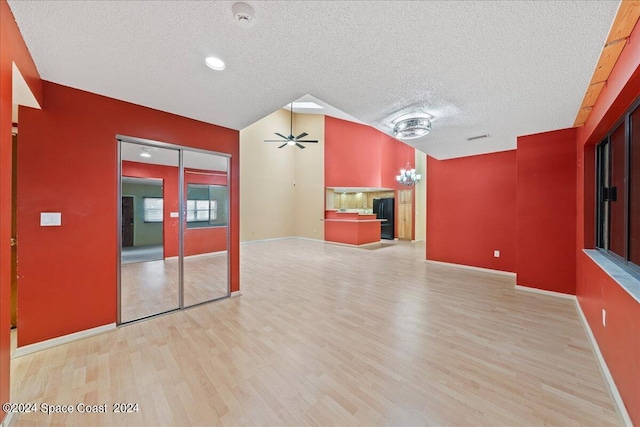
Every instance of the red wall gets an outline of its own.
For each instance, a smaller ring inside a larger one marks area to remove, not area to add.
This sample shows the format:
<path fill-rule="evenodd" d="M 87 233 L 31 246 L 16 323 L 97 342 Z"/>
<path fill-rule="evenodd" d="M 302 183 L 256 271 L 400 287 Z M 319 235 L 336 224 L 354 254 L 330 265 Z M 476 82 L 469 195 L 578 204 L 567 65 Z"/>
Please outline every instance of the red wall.
<path fill-rule="evenodd" d="M 440 161 L 427 156 L 427 259 L 432 260 L 511 272 L 516 272 L 516 150 Z M 494 250 L 500 250 L 500 258 L 494 258 Z"/>
<path fill-rule="evenodd" d="M 640 304 L 597 266 L 581 249 L 594 247 L 595 203 L 594 146 L 623 114 L 640 93 L 640 25 L 636 25 L 605 86 L 584 125 L 578 128 L 576 142 L 578 162 L 576 208 L 577 212 L 576 231 L 576 242 L 577 272 L 576 293 L 579 303 L 592 330 L 634 425 L 640 425 L 640 320 Z M 601 321 L 602 309 L 607 311 L 607 327 L 603 326 Z"/>
<path fill-rule="evenodd" d="M 43 82 L 43 93 L 46 104 L 43 110 L 20 109 L 19 189 L 19 236 L 20 240 L 19 257 L 20 292 L 18 304 L 20 331 L 17 342 L 20 346 L 115 322 L 116 318 L 117 202 L 117 181 L 116 134 L 125 135 L 232 154 L 230 197 L 232 215 L 230 219 L 231 246 L 230 251 L 232 292 L 239 289 L 238 171 L 239 159 L 239 132 L 51 83 Z M 39 213 L 45 211 L 62 212 L 62 227 L 39 227 Z"/>
<path fill-rule="evenodd" d="M 381 168 L 382 145 L 379 131 L 371 127 L 326 116 L 325 121 L 325 185 L 329 187 L 343 186 L 348 187 L 382 187 Z"/>
<path fill-rule="evenodd" d="M 396 178 L 400 169 L 408 162 L 415 167 L 415 148 L 400 141 L 371 127 L 326 116 L 325 121 L 325 187 L 382 187 L 396 190 L 409 188 L 397 183 Z M 412 240 L 415 235 L 415 192 L 414 194 L 414 208 L 412 214 Z M 396 200 L 394 204 L 395 218 L 398 218 L 398 203 L 396 194 Z M 396 219 L 396 236 L 399 223 Z"/>
<path fill-rule="evenodd" d="M 575 295 L 576 267 L 575 259 L 576 177 L 576 169 L 575 128 L 517 137 L 517 282 L 519 285 Z"/>
<path fill-rule="evenodd" d="M 5 0 L 0 0 L 0 402 L 6 402 L 10 400 L 10 351 L 11 249 L 10 243 L 12 216 L 12 143 L 11 139 L 12 115 L 12 62 L 17 66 L 39 104 L 42 105 L 42 88 L 39 74 L 21 35 L 9 6 Z M 0 410 L 0 421 L 4 419 L 5 413 Z"/>

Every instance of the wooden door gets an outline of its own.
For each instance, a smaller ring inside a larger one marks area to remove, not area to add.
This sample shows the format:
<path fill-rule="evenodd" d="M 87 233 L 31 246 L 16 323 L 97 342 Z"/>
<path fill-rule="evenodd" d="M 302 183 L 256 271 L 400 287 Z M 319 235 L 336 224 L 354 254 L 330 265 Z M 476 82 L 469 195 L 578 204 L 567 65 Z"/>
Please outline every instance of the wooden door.
<path fill-rule="evenodd" d="M 130 247 L 134 245 L 134 198 L 131 196 L 122 196 L 122 247 Z"/>
<path fill-rule="evenodd" d="M 412 231 L 413 197 L 413 190 L 409 189 L 410 190 L 398 190 L 398 197 L 399 201 L 398 208 L 398 226 L 397 235 L 399 240 L 412 240 Z"/>

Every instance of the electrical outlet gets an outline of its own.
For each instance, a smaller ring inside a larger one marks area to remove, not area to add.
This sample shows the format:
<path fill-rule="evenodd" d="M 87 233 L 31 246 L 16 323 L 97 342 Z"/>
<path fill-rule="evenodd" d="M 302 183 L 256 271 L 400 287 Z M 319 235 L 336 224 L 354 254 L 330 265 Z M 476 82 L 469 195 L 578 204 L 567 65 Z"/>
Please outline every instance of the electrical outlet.
<path fill-rule="evenodd" d="M 602 323 L 605 328 L 606 326 L 606 310 L 604 309 L 602 309 Z"/>
<path fill-rule="evenodd" d="M 494 250 L 494 257 L 499 258 L 500 256 L 500 251 L 498 250 Z"/>

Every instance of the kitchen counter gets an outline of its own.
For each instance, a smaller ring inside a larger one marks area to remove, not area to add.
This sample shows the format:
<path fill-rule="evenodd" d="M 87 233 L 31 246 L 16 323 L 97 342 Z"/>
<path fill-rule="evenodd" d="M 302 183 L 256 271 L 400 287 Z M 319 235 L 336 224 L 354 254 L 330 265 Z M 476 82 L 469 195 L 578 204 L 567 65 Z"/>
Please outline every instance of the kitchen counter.
<path fill-rule="evenodd" d="M 340 212 L 333 210 L 326 210 L 324 220 L 325 240 L 335 242 L 359 246 L 380 241 L 380 232 L 381 230 L 380 223 L 385 220 L 377 219 L 375 214 L 361 214 L 353 212 Z"/>

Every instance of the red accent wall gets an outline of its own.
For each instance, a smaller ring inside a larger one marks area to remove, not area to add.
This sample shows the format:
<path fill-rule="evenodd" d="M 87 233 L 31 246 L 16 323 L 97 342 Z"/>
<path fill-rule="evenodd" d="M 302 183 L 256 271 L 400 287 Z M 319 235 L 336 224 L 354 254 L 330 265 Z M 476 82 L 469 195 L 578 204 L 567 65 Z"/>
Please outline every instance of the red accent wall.
<path fill-rule="evenodd" d="M 576 269 L 575 257 L 576 179 L 576 169 L 575 128 L 561 130 L 526 136 L 517 137 L 517 282 L 519 285 L 575 295 Z"/>
<path fill-rule="evenodd" d="M 516 150 L 440 161 L 427 156 L 427 259 L 432 260 L 511 272 L 516 272 Z M 500 250 L 500 258 L 494 258 L 494 250 Z"/>
<path fill-rule="evenodd" d="M 117 202 L 117 178 L 116 134 L 125 135 L 232 154 L 231 167 L 230 202 L 231 206 L 230 233 L 231 291 L 239 290 L 239 135 L 237 131 L 216 126 L 44 81 L 43 94 L 47 102 L 44 110 L 20 109 L 19 195 L 18 212 L 20 294 L 18 304 L 20 328 L 17 342 L 20 346 L 115 322 L 116 318 Z M 39 214 L 44 211 L 62 212 L 62 227 L 39 227 Z"/>
<path fill-rule="evenodd" d="M 12 142 L 11 138 L 12 120 L 12 62 L 16 65 L 39 104 L 42 105 L 42 88 L 39 74 L 18 28 L 13 15 L 6 0 L 0 0 L 0 402 L 10 401 L 10 333 L 11 291 L 11 248 L 10 244 L 12 216 L 12 174 L 13 170 L 12 161 Z M 0 422 L 4 419 L 5 413 L 0 410 Z"/>
<path fill-rule="evenodd" d="M 395 235 L 398 235 L 398 211 L 397 190 L 408 188 L 398 184 L 395 177 L 408 161 L 415 167 L 415 148 L 371 127 L 326 116 L 325 121 L 325 187 L 382 187 L 396 190 L 396 201 L 394 205 L 396 224 Z M 415 196 L 414 199 L 414 208 L 412 212 L 412 226 L 411 239 L 415 237 Z"/>
<path fill-rule="evenodd" d="M 342 186 L 347 187 L 382 187 L 381 172 L 381 162 L 382 154 L 381 133 L 372 127 L 326 116 L 325 121 L 325 186 L 330 187 Z"/>
<path fill-rule="evenodd" d="M 640 92 L 640 25 L 636 25 L 605 86 L 584 125 L 578 128 L 576 142 L 578 163 L 576 208 L 577 212 L 576 230 L 577 268 L 576 295 L 634 425 L 640 425 L 640 333 L 640 304 L 597 266 L 581 249 L 594 247 L 595 211 L 595 151 L 594 147 L 628 108 Z M 603 328 L 601 320 L 602 309 L 607 310 L 607 326 Z"/>

